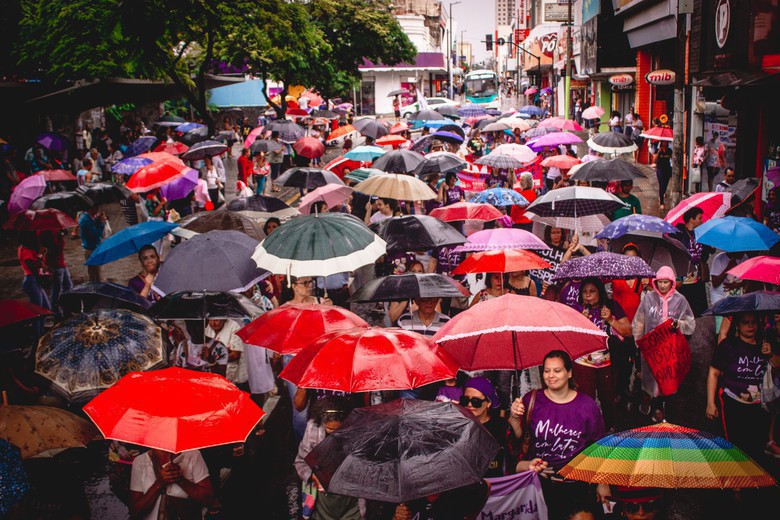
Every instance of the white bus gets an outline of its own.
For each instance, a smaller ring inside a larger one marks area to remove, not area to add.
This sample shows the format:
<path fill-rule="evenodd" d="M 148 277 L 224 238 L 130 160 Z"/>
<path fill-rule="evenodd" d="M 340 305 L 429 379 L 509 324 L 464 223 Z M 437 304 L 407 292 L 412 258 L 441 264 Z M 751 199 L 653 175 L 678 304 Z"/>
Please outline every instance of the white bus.
<path fill-rule="evenodd" d="M 465 75 L 465 94 L 467 102 L 482 105 L 487 109 L 500 109 L 500 91 L 498 74 L 490 70 L 474 70 Z"/>

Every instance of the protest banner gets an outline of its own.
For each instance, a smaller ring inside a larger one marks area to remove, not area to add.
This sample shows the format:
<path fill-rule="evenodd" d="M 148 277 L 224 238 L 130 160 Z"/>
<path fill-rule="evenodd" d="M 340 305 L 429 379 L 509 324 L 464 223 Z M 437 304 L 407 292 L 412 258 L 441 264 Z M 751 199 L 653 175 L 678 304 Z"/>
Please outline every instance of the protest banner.
<path fill-rule="evenodd" d="M 642 355 L 658 384 L 661 395 L 666 396 L 676 393 L 690 369 L 691 363 L 691 354 L 689 345 L 684 335 L 672 327 L 673 319 L 668 319 L 638 340 L 637 344 Z"/>
<path fill-rule="evenodd" d="M 544 500 L 538 475 L 533 470 L 502 477 L 484 479 L 490 483 L 491 487 L 488 499 L 480 514 L 476 518 L 480 520 L 546 520 L 548 516 L 547 506 Z"/>

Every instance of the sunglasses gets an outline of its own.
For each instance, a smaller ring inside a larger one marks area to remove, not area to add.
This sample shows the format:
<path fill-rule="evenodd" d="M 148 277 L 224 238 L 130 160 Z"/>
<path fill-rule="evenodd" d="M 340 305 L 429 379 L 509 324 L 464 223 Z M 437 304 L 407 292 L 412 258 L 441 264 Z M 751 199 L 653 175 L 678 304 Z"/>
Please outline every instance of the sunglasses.
<path fill-rule="evenodd" d="M 655 500 L 640 503 L 628 502 L 623 503 L 623 510 L 628 513 L 639 513 L 640 507 L 647 513 L 656 511 L 658 506 Z"/>
<path fill-rule="evenodd" d="M 459 400 L 459 404 L 464 407 L 468 406 L 469 402 L 475 409 L 480 407 L 486 402 L 490 400 L 486 399 L 482 399 L 475 397 L 470 398 L 466 396 L 461 396 Z"/>

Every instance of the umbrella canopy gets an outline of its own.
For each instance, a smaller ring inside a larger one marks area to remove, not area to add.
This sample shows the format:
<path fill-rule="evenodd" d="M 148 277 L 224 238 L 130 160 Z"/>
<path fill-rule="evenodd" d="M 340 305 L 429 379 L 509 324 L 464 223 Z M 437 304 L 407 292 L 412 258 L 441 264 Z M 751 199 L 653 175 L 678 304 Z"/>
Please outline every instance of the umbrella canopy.
<path fill-rule="evenodd" d="M 625 153 L 631 153 L 637 149 L 637 145 L 625 134 L 613 132 L 605 132 L 597 134 L 586 142 L 590 149 L 606 154 L 613 154 L 617 155 Z"/>
<path fill-rule="evenodd" d="M 159 126 L 168 126 L 175 127 L 179 126 L 184 123 L 186 123 L 185 119 L 178 116 L 172 115 L 164 115 L 152 124 Z"/>
<path fill-rule="evenodd" d="M 172 453 L 243 442 L 265 413 L 250 398 L 249 394 L 240 390 L 226 379 L 220 375 L 177 368 L 168 369 L 142 373 L 134 372 L 127 375 L 113 386 L 96 397 L 84 406 L 84 411 L 97 426 L 106 438 L 158 449 Z"/>
<path fill-rule="evenodd" d="M 362 162 L 371 162 L 388 152 L 379 146 L 363 145 L 354 148 L 345 154 L 344 157 L 351 160 Z"/>
<path fill-rule="evenodd" d="M 747 200 L 756 193 L 760 186 L 760 179 L 753 177 L 751 178 L 746 178 L 740 179 L 733 183 L 727 190 L 728 192 L 732 194 L 731 203 L 732 208 L 736 205 Z"/>
<path fill-rule="evenodd" d="M 434 298 L 467 297 L 471 294 L 459 283 L 453 279 L 437 273 L 407 273 L 400 275 L 392 275 L 373 279 L 361 286 L 350 298 L 352 302 L 374 302 L 401 301 L 419 298 Z"/>
<path fill-rule="evenodd" d="M 368 264 L 373 264 L 377 258 L 386 253 L 386 243 L 372 231 L 359 219 L 349 214 L 334 213 L 297 216 L 279 228 L 261 242 L 253 252 L 252 257 L 256 265 L 275 274 L 283 274 L 295 276 L 322 276 L 351 271 Z"/>
<path fill-rule="evenodd" d="M 462 127 L 457 124 L 450 123 L 440 126 L 437 132 L 447 132 L 457 134 L 464 141 L 466 136 L 465 131 Z"/>
<path fill-rule="evenodd" d="M 573 258 L 566 262 L 560 264 L 553 275 L 553 280 L 581 279 L 589 277 L 595 277 L 605 280 L 640 278 L 655 278 L 655 272 L 642 258 L 609 252 L 598 252 L 587 256 Z"/>
<path fill-rule="evenodd" d="M 212 140 L 205 140 L 195 144 L 191 147 L 182 155 L 182 159 L 187 160 L 198 160 L 223 154 L 228 150 L 227 145 L 221 142 Z"/>
<path fill-rule="evenodd" d="M 59 304 L 63 311 L 68 314 L 76 314 L 94 311 L 100 309 L 123 309 L 143 314 L 151 305 L 151 301 L 147 298 L 142 297 L 135 291 L 126 286 L 110 282 L 88 282 L 73 287 L 60 295 Z"/>
<path fill-rule="evenodd" d="M 189 150 L 189 147 L 183 143 L 176 141 L 171 142 L 163 142 L 153 149 L 154 152 L 161 152 L 168 153 L 174 155 L 179 155 L 183 154 Z"/>
<path fill-rule="evenodd" d="M 775 312 L 780 311 L 780 292 L 760 291 L 756 291 L 738 296 L 728 296 L 720 300 L 704 312 L 704 314 L 720 316 L 725 316 L 745 312 Z"/>
<path fill-rule="evenodd" d="M 42 176 L 32 175 L 25 178 L 18 184 L 14 187 L 9 199 L 7 208 L 9 216 L 29 209 L 35 200 L 44 194 L 46 187 L 46 179 Z"/>
<path fill-rule="evenodd" d="M 417 178 L 411 175 L 392 173 L 387 173 L 383 175 L 370 176 L 365 180 L 353 187 L 355 191 L 368 195 L 399 200 L 415 201 L 432 200 L 437 198 L 437 194 L 424 182 Z"/>
<path fill-rule="evenodd" d="M 541 121 L 538 125 L 540 127 L 551 127 L 566 131 L 583 131 L 583 128 L 575 121 L 570 119 L 566 119 L 561 117 L 551 117 Z M 577 142 L 582 142 L 581 140 Z"/>
<path fill-rule="evenodd" d="M 304 348 L 288 363 L 278 376 L 302 388 L 313 388 L 354 393 L 359 392 L 414 389 L 429 384 L 456 377 L 459 367 L 451 357 L 432 342 L 430 338 L 419 333 L 397 328 L 359 327 L 352 329 L 335 331 L 322 336 Z"/>
<path fill-rule="evenodd" d="M 731 200 L 731 193 L 725 192 L 705 192 L 692 195 L 683 200 L 671 210 L 667 214 L 664 219 L 674 226 L 683 222 L 683 214 L 688 210 L 694 207 L 698 207 L 703 210 L 702 221 L 705 222 L 711 219 L 723 217 L 729 209 Z"/>
<path fill-rule="evenodd" d="M 70 146 L 70 141 L 62 134 L 54 132 L 44 132 L 37 135 L 35 139 L 36 143 L 49 150 L 53 150 L 61 152 L 67 151 Z"/>
<path fill-rule="evenodd" d="M 640 136 L 651 140 L 665 141 L 672 142 L 673 140 L 673 132 L 671 128 L 663 127 L 653 127 L 641 133 L 640 132 Z"/>
<path fill-rule="evenodd" d="M 51 311 L 25 301 L 19 300 L 10 300 L 4 299 L 0 301 L 0 328 L 38 318 L 51 314 Z"/>
<path fill-rule="evenodd" d="M 555 155 L 546 158 L 541 162 L 541 166 L 546 167 L 555 167 L 561 170 L 569 170 L 576 165 L 581 164 L 580 158 L 573 157 L 568 155 Z"/>
<path fill-rule="evenodd" d="M 527 210 L 541 217 L 579 217 L 602 213 L 606 214 L 624 206 L 623 202 L 615 196 L 599 188 L 572 186 L 549 191 L 544 195 L 538 198 L 528 206 Z"/>
<path fill-rule="evenodd" d="M 291 144 L 306 135 L 306 130 L 301 126 L 292 121 L 285 119 L 280 120 L 276 120 L 269 123 L 266 127 L 266 131 L 279 132 L 279 140 L 285 143 Z"/>
<path fill-rule="evenodd" d="M 458 172 L 469 165 L 463 158 L 449 152 L 435 152 L 424 156 L 424 158 L 412 172 L 420 178 L 432 173 L 438 173 L 445 174 L 449 172 Z"/>
<path fill-rule="evenodd" d="M 409 125 L 405 122 L 404 121 L 400 121 L 392 126 L 389 130 L 390 135 L 391 134 L 399 134 L 404 132 L 409 129 Z"/>
<path fill-rule="evenodd" d="M 126 182 L 126 187 L 132 191 L 138 193 L 146 192 L 163 186 L 185 176 L 190 169 L 179 160 L 162 159 L 142 167 L 133 174 Z"/>
<path fill-rule="evenodd" d="M 584 109 L 581 115 L 582 119 L 587 119 L 587 120 L 600 118 L 606 111 L 600 106 L 595 105 Z"/>
<path fill-rule="evenodd" d="M 71 215 L 75 215 L 77 211 L 82 211 L 87 209 L 95 204 L 92 200 L 75 191 L 62 191 L 44 195 L 35 200 L 30 207 L 31 210 L 53 209 L 57 209 Z"/>
<path fill-rule="evenodd" d="M 561 145 L 570 145 L 583 142 L 581 138 L 574 134 L 569 132 L 553 132 L 533 139 L 526 144 L 535 151 L 541 150 L 546 147 L 557 147 Z"/>
<path fill-rule="evenodd" d="M 136 253 L 144 246 L 151 244 L 165 236 L 179 226 L 170 222 L 151 220 L 127 227 L 103 240 L 92 253 L 84 265 L 103 265 Z"/>
<path fill-rule="evenodd" d="M 130 145 L 123 155 L 127 158 L 141 154 L 149 151 L 156 142 L 158 137 L 152 136 L 140 136 L 130 144 Z"/>
<path fill-rule="evenodd" d="M 259 316 L 261 312 L 249 299 L 242 295 L 228 292 L 204 291 L 179 291 L 168 294 L 153 304 L 148 311 L 148 315 L 155 320 L 196 320 L 223 319 L 235 319 L 240 320 Z"/>
<path fill-rule="evenodd" d="M 376 144 L 382 146 L 399 146 L 407 141 L 407 139 L 399 135 L 395 134 L 390 134 L 381 137 L 375 141 Z"/>
<path fill-rule="evenodd" d="M 487 115 L 487 112 L 483 106 L 476 104 L 470 103 L 464 105 L 458 109 L 459 114 L 464 117 L 478 117 Z"/>
<path fill-rule="evenodd" d="M 301 167 L 293 167 L 282 173 L 274 182 L 276 184 L 280 186 L 300 188 L 310 190 L 330 184 L 344 185 L 344 182 L 333 172 L 319 168 Z"/>
<path fill-rule="evenodd" d="M 467 242 L 457 247 L 454 251 L 480 251 L 506 249 L 516 249 L 549 250 L 551 248 L 535 235 L 528 231 L 520 229 L 510 228 L 494 228 L 475 232 L 468 236 Z"/>
<path fill-rule="evenodd" d="M 503 169 L 512 169 L 521 168 L 524 163 L 519 160 L 514 156 L 500 151 L 494 151 L 487 155 L 484 155 L 476 160 L 475 164 L 483 165 Z"/>
<path fill-rule="evenodd" d="M 748 455 L 725 439 L 704 431 L 665 422 L 615 433 L 598 440 L 575 457 L 558 472 L 567 479 L 589 482 L 638 487 L 673 488 L 747 488 L 777 485 L 775 479 L 754 462 Z"/>
<path fill-rule="evenodd" d="M 339 127 L 328 135 L 328 141 L 330 141 L 340 137 L 344 136 L 353 132 L 357 132 L 357 128 L 350 124 Z"/>
<path fill-rule="evenodd" d="M 753 280 L 776 285 L 780 285 L 780 258 L 768 256 L 757 256 L 740 263 L 735 267 L 728 271 L 727 273 L 745 280 Z"/>
<path fill-rule="evenodd" d="M 71 402 L 82 402 L 115 384 L 121 377 L 130 372 L 156 369 L 167 365 L 167 354 L 160 327 L 147 317 L 124 309 L 100 310 L 76 315 L 60 323 L 41 338 L 35 353 L 35 372 L 52 382 L 52 389 Z"/>
<path fill-rule="evenodd" d="M 244 140 L 243 148 L 249 148 L 260 139 L 266 131 L 265 126 L 257 126 L 249 132 Z"/>
<path fill-rule="evenodd" d="M 203 128 L 208 128 L 206 125 L 198 123 L 190 122 L 186 122 L 174 127 L 175 132 L 186 133 L 191 132 L 191 131 Z"/>
<path fill-rule="evenodd" d="M 463 244 L 467 238 L 451 226 L 432 216 L 426 215 L 405 215 L 407 216 L 390 217 L 370 225 L 371 229 L 387 243 L 386 248 L 388 252 L 422 251 L 445 246 Z"/>
<path fill-rule="evenodd" d="M 386 172 L 372 168 L 359 168 L 350 172 L 344 176 L 344 179 L 350 180 L 359 183 L 371 177 L 379 175 L 386 175 Z"/>
<path fill-rule="evenodd" d="M 124 175 L 132 175 L 141 168 L 154 162 L 152 159 L 144 157 L 132 156 L 123 159 L 115 163 L 111 168 L 112 172 Z"/>
<path fill-rule="evenodd" d="M 265 313 L 240 329 L 237 334 L 246 344 L 267 348 L 281 354 L 296 354 L 320 337 L 332 332 L 360 327 L 369 327 L 369 324 L 357 315 L 341 307 L 321 304 L 300 304 L 288 303 Z"/>
<path fill-rule="evenodd" d="M 574 230 L 578 233 L 582 232 L 589 233 L 596 233 L 603 229 L 610 221 L 606 215 L 602 214 L 598 214 L 576 217 L 541 217 L 532 212 L 526 211 L 524 215 L 533 221 L 549 226 L 570 230 Z"/>
<path fill-rule="evenodd" d="M 570 176 L 571 180 L 601 181 L 605 182 L 627 180 L 633 180 L 643 178 L 647 178 L 645 174 L 633 164 L 618 158 L 608 160 L 599 160 L 586 162 L 580 166 Z"/>
<path fill-rule="evenodd" d="M 629 233 L 653 235 L 659 236 L 668 233 L 676 233 L 677 229 L 673 226 L 661 218 L 650 215 L 636 214 L 631 214 L 613 221 L 597 234 L 596 238 L 616 239 Z"/>
<path fill-rule="evenodd" d="M 36 405 L 28 406 L 2 404 L 0 408 L 0 437 L 20 449 L 22 459 L 52 457 L 69 448 L 84 448 L 89 443 L 96 440 L 100 440 L 100 434 L 90 422 L 62 408 Z"/>
<path fill-rule="evenodd" d="M 551 267 L 549 263 L 534 253 L 519 249 L 497 249 L 477 252 L 469 256 L 453 270 L 451 274 L 486 273 L 504 273 L 538 269 L 545 269 Z"/>
<path fill-rule="evenodd" d="M 460 135 L 460 133 L 441 129 L 445 126 L 452 126 L 450 125 L 442 125 L 439 130 L 431 134 L 432 138 L 440 141 L 452 144 L 457 146 L 464 142 L 465 138 Z"/>
<path fill-rule="evenodd" d="M 416 112 L 411 115 L 409 119 L 413 121 L 430 121 L 443 120 L 445 119 L 443 115 L 435 110 L 431 109 L 426 109 Z"/>
<path fill-rule="evenodd" d="M 574 359 L 606 348 L 607 335 L 587 318 L 572 308 L 564 304 L 535 297 L 508 294 L 479 303 L 460 313 L 443 325 L 432 338 L 455 358 L 462 370 L 521 369 L 542 365 L 544 357 L 551 349 L 564 349 Z"/>
<path fill-rule="evenodd" d="M 130 194 L 130 190 L 121 185 L 116 184 L 109 182 L 100 182 L 79 186 L 75 192 L 90 200 L 97 205 L 109 204 L 123 200 Z"/>
<path fill-rule="evenodd" d="M 328 207 L 332 207 L 342 203 L 349 198 L 353 191 L 352 187 L 346 186 L 341 186 L 334 184 L 330 184 L 315 189 L 306 194 L 299 202 L 299 210 L 301 214 L 309 214 L 311 211 L 311 206 L 314 202 L 321 201 L 325 203 Z"/>
<path fill-rule="evenodd" d="M 479 424 L 471 413 L 456 404 L 403 399 L 398 399 L 391 402 L 353 410 L 339 429 L 328 436 L 304 458 L 327 492 L 395 503 L 400 503 L 480 482 L 490 463 L 498 452 L 499 444 L 486 429 Z M 366 478 L 367 474 L 378 478 Z"/>
<path fill-rule="evenodd" d="M 513 190 L 502 188 L 491 188 L 482 191 L 474 195 L 469 201 L 472 203 L 486 203 L 495 206 L 529 206 L 529 201 L 519 193 Z"/>
<path fill-rule="evenodd" d="M 502 132 L 505 130 L 509 129 L 509 125 L 502 121 L 495 121 L 485 125 L 485 126 L 481 128 L 481 132 Z"/>
<path fill-rule="evenodd" d="M 26 492 L 30 490 L 30 485 L 27 479 L 27 475 L 23 465 L 20 450 L 6 440 L 0 439 L 0 516 L 4 516 L 10 513 L 18 502 L 22 500 Z"/>
<path fill-rule="evenodd" d="M 697 242 L 717 248 L 727 252 L 754 251 L 767 251 L 775 244 L 780 241 L 780 236 L 767 226 L 750 218 L 742 217 L 727 216 L 719 219 L 711 219 L 697 227 L 694 231 Z"/>
<path fill-rule="evenodd" d="M 461 117 L 458 110 L 455 106 L 447 105 L 442 105 L 433 108 L 438 112 L 448 118 L 455 120 L 460 119 Z"/>
<path fill-rule="evenodd" d="M 538 118 L 543 116 L 545 114 L 545 110 L 539 107 L 532 105 L 528 105 L 519 109 L 517 113 L 530 117 L 534 117 Z"/>
<path fill-rule="evenodd" d="M 389 130 L 386 126 L 376 120 L 369 118 L 365 118 L 354 121 L 352 125 L 361 135 L 375 139 L 388 134 Z"/>
<path fill-rule="evenodd" d="M 6 229 L 10 229 L 18 231 L 39 231 L 50 230 L 55 231 L 75 227 L 79 224 L 68 215 L 61 211 L 56 209 L 42 209 L 40 210 L 28 210 L 17 213 L 8 219 L 3 226 Z"/>
<path fill-rule="evenodd" d="M 266 276 L 267 272 L 257 267 L 250 257 L 259 243 L 240 231 L 228 230 L 216 230 L 197 235 L 180 244 L 167 255 L 154 282 L 153 289 L 161 295 L 177 291 L 232 291 L 243 292 Z"/>
<path fill-rule="evenodd" d="M 297 154 L 310 159 L 320 158 L 325 152 L 325 146 L 319 139 L 312 137 L 302 137 L 293 143 L 293 148 Z"/>
<path fill-rule="evenodd" d="M 261 140 L 257 140 L 252 143 L 249 148 L 252 153 L 260 153 L 258 152 L 269 153 L 275 151 L 281 150 L 283 145 L 279 142 L 271 140 L 263 139 Z"/>
<path fill-rule="evenodd" d="M 35 175 L 40 175 L 44 177 L 47 182 L 54 182 L 77 181 L 76 177 L 70 172 L 62 169 L 54 169 L 50 170 L 41 170 L 35 173 Z"/>
<path fill-rule="evenodd" d="M 406 94 L 410 94 L 409 93 L 408 89 L 404 88 L 398 88 L 400 89 L 395 89 L 388 92 L 387 97 L 394 97 L 398 95 Z"/>
<path fill-rule="evenodd" d="M 185 175 L 167 184 L 160 187 L 160 192 L 163 197 L 169 201 L 182 199 L 187 197 L 194 190 L 198 183 L 199 175 L 198 171 L 190 168 L 185 173 Z"/>
<path fill-rule="evenodd" d="M 202 128 L 197 128 L 186 133 L 182 134 L 178 137 L 179 142 L 183 143 L 186 145 L 191 146 L 198 143 L 209 139 L 207 126 Z"/>
<path fill-rule="evenodd" d="M 549 134 L 562 132 L 558 129 L 553 127 L 536 127 L 531 129 L 524 132 L 523 134 L 526 139 L 531 139 L 543 136 Z"/>
<path fill-rule="evenodd" d="M 401 149 L 397 149 L 389 152 L 374 160 L 372 167 L 378 169 L 388 172 L 397 173 L 412 173 L 424 160 L 424 156 L 417 152 L 411 150 Z"/>
<path fill-rule="evenodd" d="M 236 198 L 230 201 L 227 206 L 227 210 L 231 212 L 242 212 L 242 217 L 255 218 L 266 218 L 271 217 L 284 218 L 293 217 L 299 215 L 298 210 L 289 206 L 283 201 L 275 197 L 260 195 L 251 195 L 253 196 Z M 238 228 L 212 228 L 215 229 L 240 229 Z M 192 221 L 185 221 L 185 224 L 180 224 L 185 228 L 186 222 Z"/>
<path fill-rule="evenodd" d="M 529 123 L 520 118 L 516 117 L 506 117 L 501 120 L 512 130 L 519 129 L 520 132 L 525 132 L 531 129 L 532 127 Z"/>
<path fill-rule="evenodd" d="M 646 236 L 640 233 L 629 233 L 610 240 L 609 247 L 611 251 L 618 253 L 628 244 L 634 244 L 639 250 L 639 255 L 653 270 L 657 270 L 664 266 L 672 266 L 676 273 L 689 273 L 691 258 L 687 248 L 678 240 L 665 235 L 661 236 Z"/>
<path fill-rule="evenodd" d="M 451 205 L 435 208 L 430 212 L 430 216 L 446 222 L 455 221 L 472 220 L 483 221 L 483 222 L 495 220 L 503 217 L 503 214 L 496 207 L 489 204 L 482 204 L 467 202 L 459 202 Z"/>
<path fill-rule="evenodd" d="M 525 145 L 514 143 L 508 143 L 497 146 L 493 152 L 510 156 L 524 164 L 532 163 L 537 157 L 536 152 L 529 147 Z"/>
<path fill-rule="evenodd" d="M 261 219 L 253 217 L 251 212 L 247 211 L 234 211 L 221 209 L 216 211 L 200 212 L 182 218 L 178 223 L 183 228 L 198 233 L 203 233 L 215 230 L 238 230 L 259 241 L 266 236 L 262 229 Z"/>

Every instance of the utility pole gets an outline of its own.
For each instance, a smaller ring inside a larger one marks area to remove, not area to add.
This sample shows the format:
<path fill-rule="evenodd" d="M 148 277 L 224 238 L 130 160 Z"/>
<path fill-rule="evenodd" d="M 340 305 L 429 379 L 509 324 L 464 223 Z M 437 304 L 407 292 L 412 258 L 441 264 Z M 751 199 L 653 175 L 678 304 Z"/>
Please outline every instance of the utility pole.
<path fill-rule="evenodd" d="M 573 0 L 568 0 L 568 24 L 566 48 L 566 60 L 565 85 L 564 118 L 569 119 L 570 112 L 571 92 L 572 58 L 573 52 L 573 40 L 572 36 L 573 24 L 573 19 L 572 8 Z"/>
<path fill-rule="evenodd" d="M 682 183 L 683 171 L 684 148 L 685 76 L 685 62 L 687 35 L 687 13 L 678 11 L 677 16 L 676 56 L 673 125 L 673 141 L 672 172 L 670 202 L 669 208 L 673 208 L 681 201 L 683 189 Z"/>
<path fill-rule="evenodd" d="M 452 8 L 453 6 L 461 3 L 461 1 L 454 2 L 449 2 L 449 24 L 448 31 L 449 41 L 447 55 L 448 83 L 448 98 L 452 100 L 452 91 L 453 93 L 452 84 L 453 80 L 452 65 L 452 51 L 453 47 L 452 40 L 452 33 L 453 29 L 452 20 Z"/>

